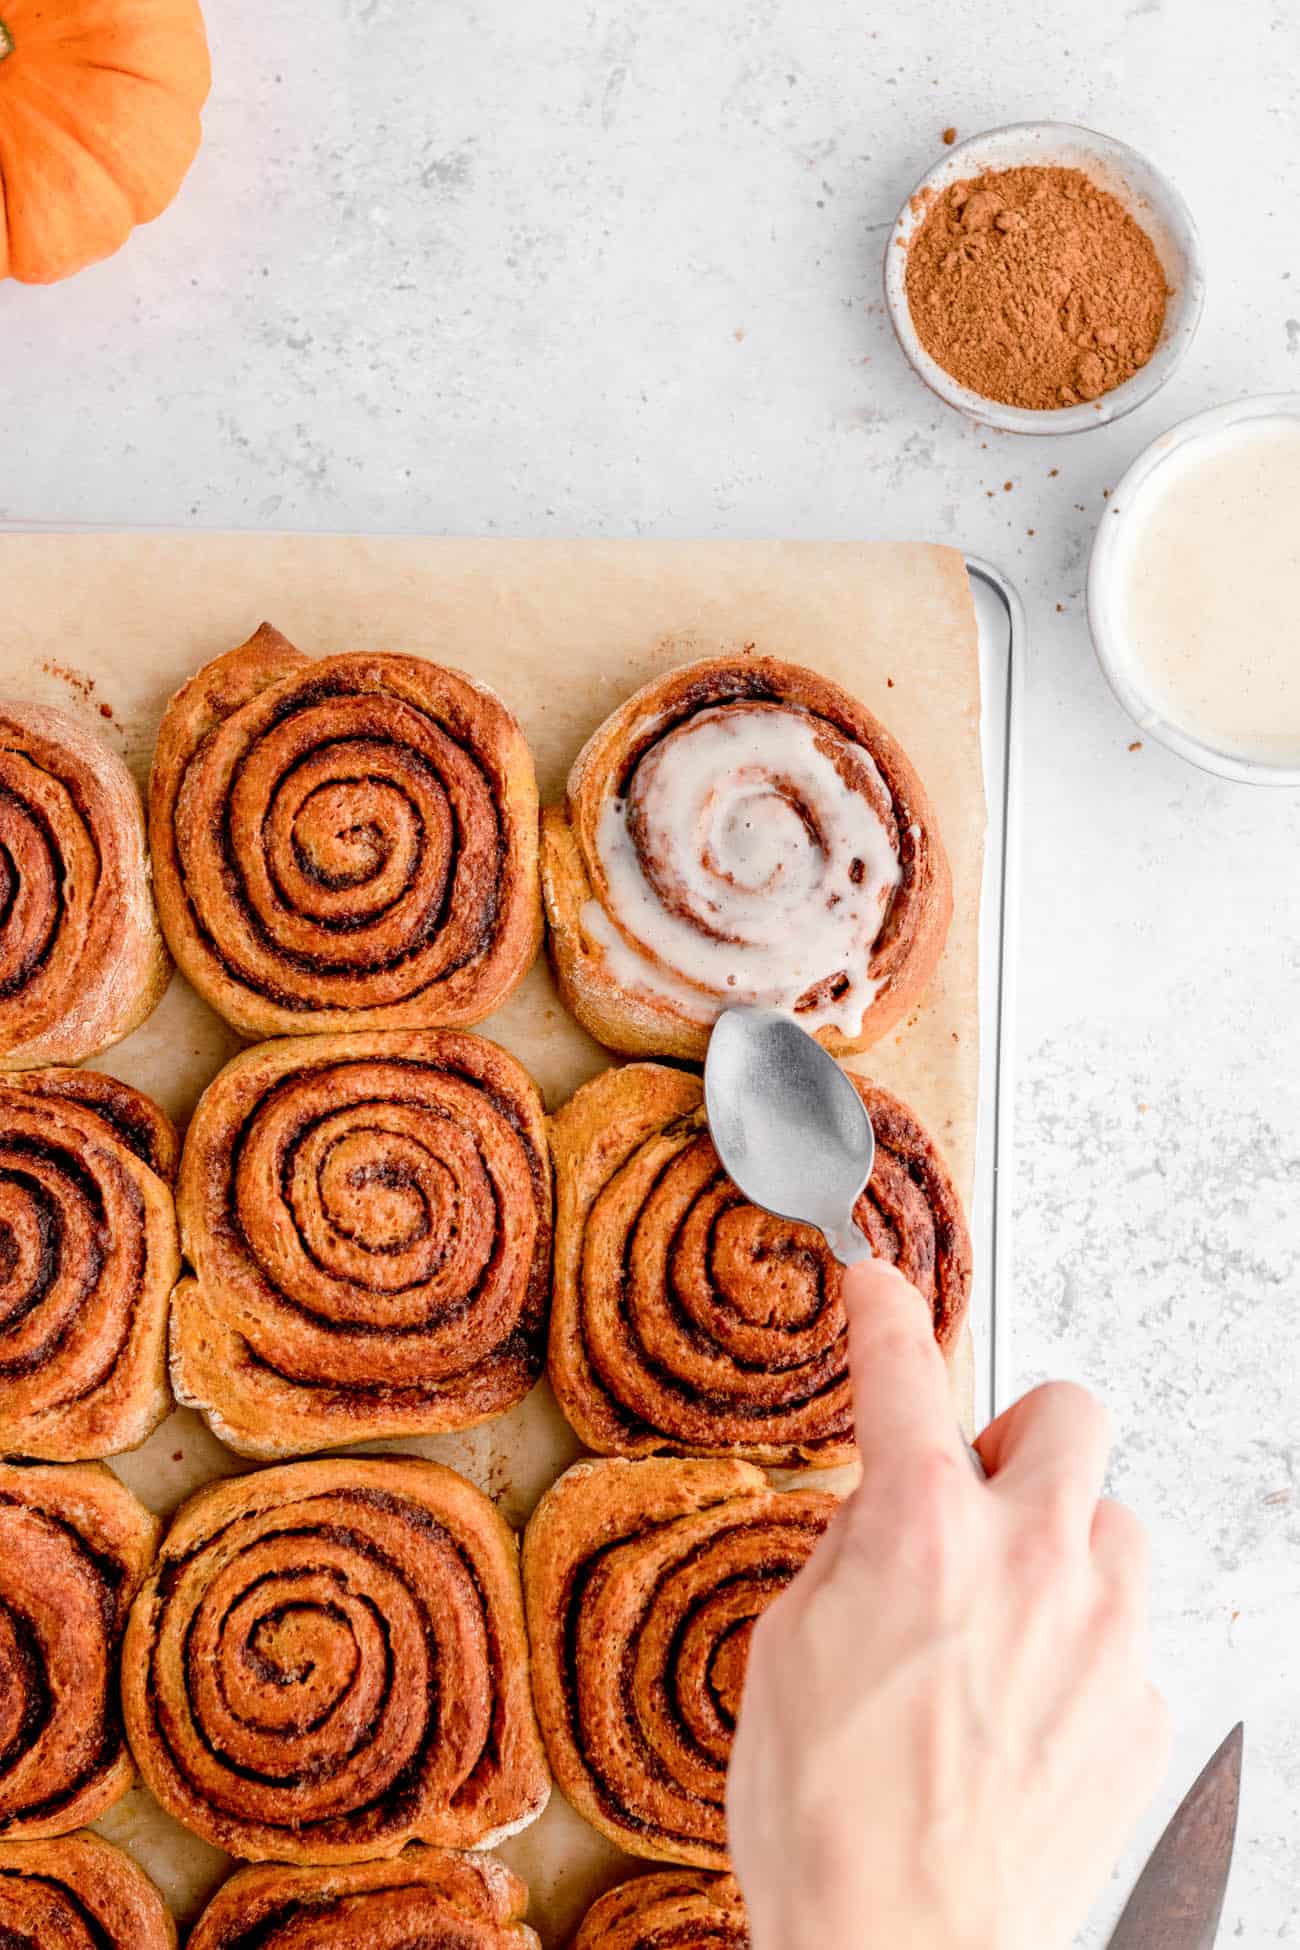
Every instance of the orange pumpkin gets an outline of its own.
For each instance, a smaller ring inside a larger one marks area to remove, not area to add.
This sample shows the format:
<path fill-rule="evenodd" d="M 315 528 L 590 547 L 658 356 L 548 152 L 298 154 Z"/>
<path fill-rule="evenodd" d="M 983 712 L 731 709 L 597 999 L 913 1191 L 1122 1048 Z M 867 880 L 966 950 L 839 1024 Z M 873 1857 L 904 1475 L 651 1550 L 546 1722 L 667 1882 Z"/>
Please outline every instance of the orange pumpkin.
<path fill-rule="evenodd" d="M 199 147 L 200 113 L 212 79 L 205 31 L 197 0 L 0 0 L 0 274 L 33 283 L 54 282 L 118 250 L 135 226 L 158 216 L 172 200 Z"/>

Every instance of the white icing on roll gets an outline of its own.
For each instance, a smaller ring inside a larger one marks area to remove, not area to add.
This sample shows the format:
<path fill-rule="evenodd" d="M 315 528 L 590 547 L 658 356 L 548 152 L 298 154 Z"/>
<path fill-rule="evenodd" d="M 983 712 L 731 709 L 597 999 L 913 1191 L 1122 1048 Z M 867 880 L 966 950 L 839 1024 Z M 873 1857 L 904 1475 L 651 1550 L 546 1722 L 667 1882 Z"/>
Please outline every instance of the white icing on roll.
<path fill-rule="evenodd" d="M 595 899 L 583 906 L 583 927 L 604 952 L 613 979 L 708 1021 L 734 1002 L 793 1009 L 809 991 L 832 979 L 837 990 L 798 1012 L 802 1023 L 855 1037 L 879 986 L 868 973 L 874 945 L 901 875 L 895 843 L 877 808 L 890 802 L 876 765 L 863 748 L 798 708 L 755 704 L 709 708 L 678 725 L 650 748 L 636 767 L 627 796 L 605 801 L 595 835 L 608 912 Z"/>

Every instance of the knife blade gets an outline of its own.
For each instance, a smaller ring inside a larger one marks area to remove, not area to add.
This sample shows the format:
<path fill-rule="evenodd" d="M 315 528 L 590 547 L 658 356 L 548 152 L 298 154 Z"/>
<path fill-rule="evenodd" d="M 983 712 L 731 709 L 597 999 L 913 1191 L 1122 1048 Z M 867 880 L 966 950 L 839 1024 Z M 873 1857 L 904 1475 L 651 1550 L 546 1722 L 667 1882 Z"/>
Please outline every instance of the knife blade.
<path fill-rule="evenodd" d="M 1109 1950 L 1214 1950 L 1235 1843 L 1244 1736 L 1243 1725 L 1238 1722 L 1209 1761 L 1165 1828 L 1136 1884 L 1109 1943 Z"/>

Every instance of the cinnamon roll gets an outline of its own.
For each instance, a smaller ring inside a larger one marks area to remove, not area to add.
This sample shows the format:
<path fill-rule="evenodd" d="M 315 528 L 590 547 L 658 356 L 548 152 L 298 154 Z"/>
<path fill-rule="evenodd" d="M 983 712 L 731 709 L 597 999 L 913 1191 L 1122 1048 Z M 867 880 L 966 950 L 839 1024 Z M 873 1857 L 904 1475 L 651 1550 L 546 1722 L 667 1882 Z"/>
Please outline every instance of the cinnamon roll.
<path fill-rule="evenodd" d="M 570 772 L 566 804 L 543 815 L 542 875 L 557 980 L 566 1003 L 592 1036 L 629 1054 L 702 1058 L 713 1021 L 724 1007 L 742 1003 L 788 1008 L 835 1053 L 867 1048 L 905 1015 L 926 986 L 942 951 L 952 907 L 949 867 L 929 800 L 905 753 L 863 705 L 815 672 L 763 656 L 721 656 L 688 665 L 642 688 L 595 732 Z"/>
<path fill-rule="evenodd" d="M 159 1107 L 134 1088 L 94 1072 L 57 1068 L 0 1076 L 0 1454 L 75 1461 L 115 1454 L 140 1444 L 168 1412 L 171 1400 L 166 1377 L 167 1309 L 180 1264 L 170 1179 L 175 1169 L 176 1133 Z"/>
<path fill-rule="evenodd" d="M 524 1537 L 524 1582 L 538 1716 L 556 1783 L 581 1814 L 612 1841 L 638 1856 L 726 1869 L 725 1778 L 753 1623 L 808 1559 L 836 1506 L 834 1497 L 810 1491 L 773 1492 L 759 1470 L 743 1462 L 654 1460 L 578 1462 L 543 1497 Z"/>
<path fill-rule="evenodd" d="M 0 704 L 0 1070 L 83 1061 L 122 1039 L 153 1010 L 171 973 L 153 905 L 140 796 L 123 760 L 68 715 L 43 705 Z"/>
<path fill-rule="evenodd" d="M 688 1868 L 649 1874 L 617 1886 L 599 1899 L 586 1914 L 571 1950 L 749 1950 L 750 1937 L 742 1899 L 735 1879 L 728 1875 L 712 1875 Z"/>
<path fill-rule="evenodd" d="M 106 1073 L 81 1068 L 48 1067 L 7 1077 L 6 1083 L 33 1096 L 74 1103 L 97 1116 L 125 1148 L 167 1185 L 174 1186 L 181 1148 L 175 1126 L 159 1105 L 136 1088 Z"/>
<path fill-rule="evenodd" d="M 488 1846 L 533 1821 L 548 1799 L 549 1781 L 529 1694 L 528 1659 L 514 1535 L 482 1493 L 444 1466 L 408 1458 L 356 1458 L 283 1465 L 207 1487 L 181 1509 L 162 1545 L 156 1569 L 132 1608 L 123 1655 L 123 1706 L 131 1748 L 146 1784 L 167 1812 L 212 1844 L 245 1859 L 325 1864 L 392 1856 L 413 1839 L 449 1846 Z"/>
<path fill-rule="evenodd" d="M 739 1456 L 770 1465 L 836 1465 L 855 1453 L 841 1269 L 815 1228 L 772 1216 L 749 1203 L 725 1175 L 707 1131 L 700 1080 L 681 1071 L 643 1062 L 608 1071 L 581 1088 L 551 1122 L 557 1193 L 556 1255 L 548 1356 L 551 1382 L 562 1410 L 586 1446 L 606 1455 L 645 1456 L 657 1452 Z M 972 1252 L 958 1194 L 942 1157 L 915 1115 L 887 1090 L 854 1076 L 876 1133 L 876 1163 L 853 1216 L 878 1256 L 897 1264 L 932 1305 L 936 1340 L 947 1357 L 954 1352 L 967 1313 Z"/>
<path fill-rule="evenodd" d="M 201 1410 L 220 1439 L 243 1454 L 275 1458 L 372 1438 L 467 1428 L 511 1407 L 529 1391 L 542 1369 L 551 1244 L 551 1182 L 541 1098 L 524 1069 L 499 1046 L 464 1031 L 426 1031 L 287 1039 L 247 1049 L 221 1072 L 202 1097 L 186 1138 L 178 1197 L 184 1252 L 195 1273 L 176 1290 L 172 1328 L 172 1380 L 178 1399 Z"/>
<path fill-rule="evenodd" d="M 0 1845 L 0 1943 L 17 1950 L 176 1950 L 176 1929 L 156 1886 L 125 1852 L 88 1831 L 57 1840 Z"/>
<path fill-rule="evenodd" d="M 0 1465 L 0 1842 L 59 1836 L 100 1817 L 130 1786 L 134 1775 L 118 1711 L 117 1666 L 128 1609 L 154 1556 L 159 1524 L 107 1469 L 98 1464 L 57 1467 Z"/>
<path fill-rule="evenodd" d="M 235 1874 L 220 1890 L 199 1919 L 188 1940 L 187 1950 L 298 1950 L 309 1943 L 312 1950 L 541 1950 L 538 1936 L 522 1922 L 529 1892 L 518 1878 L 493 1856 L 414 1846 L 391 1861 L 352 1864 L 329 1870 L 271 1866 L 246 1869 Z"/>
<path fill-rule="evenodd" d="M 468 1024 L 482 1020 L 516 986 L 536 954 L 541 928 L 537 872 L 537 795 L 532 760 L 517 721 L 494 693 L 458 672 L 414 656 L 360 653 L 311 660 L 265 623 L 247 643 L 203 667 L 171 700 L 161 726 L 150 783 L 150 837 L 162 924 L 177 960 L 196 990 L 248 1036 Z"/>

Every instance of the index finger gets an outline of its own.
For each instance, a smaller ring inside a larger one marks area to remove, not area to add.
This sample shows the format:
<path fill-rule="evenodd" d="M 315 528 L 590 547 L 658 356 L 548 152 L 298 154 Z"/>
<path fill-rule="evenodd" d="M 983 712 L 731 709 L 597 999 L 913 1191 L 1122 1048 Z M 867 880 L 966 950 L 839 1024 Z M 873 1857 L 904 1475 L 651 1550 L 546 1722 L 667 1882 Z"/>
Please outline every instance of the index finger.
<path fill-rule="evenodd" d="M 965 1462 L 946 1366 L 935 1340 L 931 1308 L 915 1287 L 892 1265 L 875 1260 L 844 1270 L 843 1295 L 847 1318 L 857 1440 L 866 1472 L 879 1467 L 905 1468 L 923 1454 L 946 1451 Z"/>

